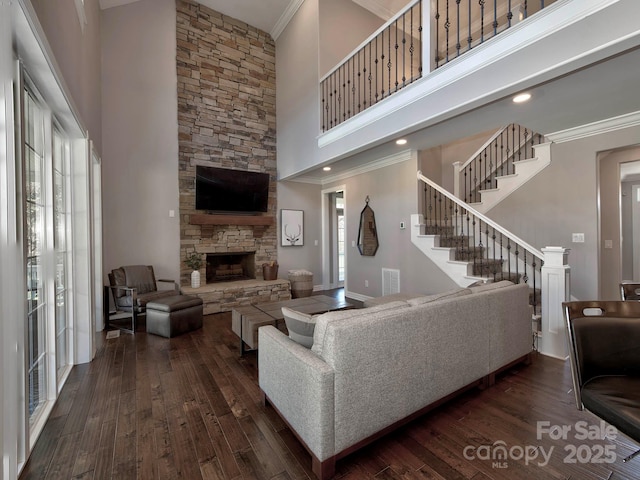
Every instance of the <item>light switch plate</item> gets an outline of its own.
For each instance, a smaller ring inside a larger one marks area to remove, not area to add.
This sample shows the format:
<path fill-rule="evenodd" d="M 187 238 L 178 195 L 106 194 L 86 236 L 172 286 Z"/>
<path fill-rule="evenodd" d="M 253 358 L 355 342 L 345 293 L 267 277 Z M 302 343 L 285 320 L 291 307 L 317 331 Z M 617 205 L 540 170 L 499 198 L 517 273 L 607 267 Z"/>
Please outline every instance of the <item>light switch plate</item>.
<path fill-rule="evenodd" d="M 585 241 L 585 237 L 584 233 L 573 233 L 572 236 L 572 242 L 575 243 L 584 243 Z"/>
<path fill-rule="evenodd" d="M 607 249 L 611 249 L 613 248 L 613 244 L 612 240 L 605 240 L 604 243 L 604 248 Z"/>

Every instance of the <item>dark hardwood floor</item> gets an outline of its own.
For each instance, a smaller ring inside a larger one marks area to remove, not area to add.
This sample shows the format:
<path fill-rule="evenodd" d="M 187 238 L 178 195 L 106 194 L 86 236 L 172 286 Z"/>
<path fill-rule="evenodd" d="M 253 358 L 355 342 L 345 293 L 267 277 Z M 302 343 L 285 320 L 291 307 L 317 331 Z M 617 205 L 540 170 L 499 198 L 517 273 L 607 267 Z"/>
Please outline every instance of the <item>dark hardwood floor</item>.
<path fill-rule="evenodd" d="M 106 340 L 104 334 L 98 335 L 98 352 L 93 362 L 75 367 L 20 479 L 69 479 L 301 479 L 312 478 L 310 457 L 272 409 L 260 406 L 255 352 L 240 357 L 237 337 L 230 330 L 231 314 L 206 315 L 202 329 L 170 340 L 144 333 L 143 324 L 135 335 L 123 333 L 118 338 Z M 532 365 L 519 367 L 499 376 L 495 385 L 483 391 L 473 390 L 337 463 L 337 478 L 345 479 L 582 479 L 640 479 L 640 458 L 625 464 L 621 459 L 635 449 L 633 444 L 621 435 L 603 440 L 596 417 L 575 409 L 568 363 L 537 355 Z M 483 459 L 499 452 L 500 445 L 506 448 L 507 456 L 501 460 Z M 551 430 L 537 437 L 537 422 L 547 422 Z M 592 439 L 580 440 L 580 426 L 589 427 Z M 613 452 L 617 457 L 614 463 L 601 463 Z M 560 428 L 571 428 L 562 440 Z M 521 458 L 526 451 L 532 459 Z"/>

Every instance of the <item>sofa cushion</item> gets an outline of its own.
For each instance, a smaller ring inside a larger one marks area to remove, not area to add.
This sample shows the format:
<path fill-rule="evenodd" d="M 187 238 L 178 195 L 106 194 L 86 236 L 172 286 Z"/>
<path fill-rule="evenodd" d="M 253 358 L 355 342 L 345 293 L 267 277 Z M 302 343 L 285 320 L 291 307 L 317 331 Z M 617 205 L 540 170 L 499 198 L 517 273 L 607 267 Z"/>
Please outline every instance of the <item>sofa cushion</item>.
<path fill-rule="evenodd" d="M 502 288 L 507 286 L 514 285 L 514 283 L 508 280 L 504 280 L 497 282 L 487 283 L 483 285 L 472 287 L 470 289 L 472 293 L 476 293 L 493 290 L 495 289 Z"/>
<path fill-rule="evenodd" d="M 336 311 L 328 312 L 318 316 L 316 320 L 316 327 L 313 336 L 313 340 L 312 351 L 321 357 L 326 329 L 328 324 L 346 319 L 368 315 L 370 315 L 389 310 L 406 308 L 410 307 L 408 303 L 404 301 L 396 301 L 394 302 L 386 303 L 372 307 L 367 308 Z"/>
<path fill-rule="evenodd" d="M 473 290 L 466 288 L 461 288 L 453 290 L 439 293 L 427 296 L 422 296 L 417 298 L 411 299 L 407 301 L 411 306 L 415 306 L 433 302 L 440 300 L 458 297 L 471 294 Z"/>
<path fill-rule="evenodd" d="M 312 315 L 300 312 L 286 307 L 282 307 L 282 312 L 289 334 L 289 338 L 307 348 L 311 348 L 313 344 L 314 333 L 317 315 Z"/>

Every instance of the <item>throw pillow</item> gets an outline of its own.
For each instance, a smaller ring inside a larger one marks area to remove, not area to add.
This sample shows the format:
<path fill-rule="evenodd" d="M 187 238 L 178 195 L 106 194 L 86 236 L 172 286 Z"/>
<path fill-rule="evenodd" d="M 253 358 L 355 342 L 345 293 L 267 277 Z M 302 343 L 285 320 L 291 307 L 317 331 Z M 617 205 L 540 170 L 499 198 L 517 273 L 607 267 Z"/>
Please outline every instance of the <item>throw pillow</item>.
<path fill-rule="evenodd" d="M 282 312 L 289 334 L 289 338 L 307 348 L 311 348 L 313 344 L 313 338 L 316 320 L 317 315 L 311 315 L 296 311 L 287 307 L 282 307 Z"/>

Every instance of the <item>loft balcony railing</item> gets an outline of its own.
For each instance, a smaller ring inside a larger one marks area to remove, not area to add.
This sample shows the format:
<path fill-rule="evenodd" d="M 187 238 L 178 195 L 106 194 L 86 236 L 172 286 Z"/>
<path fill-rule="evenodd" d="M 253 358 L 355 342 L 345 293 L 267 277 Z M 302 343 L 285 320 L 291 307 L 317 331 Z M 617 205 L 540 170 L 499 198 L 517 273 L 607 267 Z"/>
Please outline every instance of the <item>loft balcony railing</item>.
<path fill-rule="evenodd" d="M 322 103 L 322 131 L 327 131 L 382 100 L 422 77 L 422 0 L 415 0 L 406 9 L 389 21 L 359 47 L 344 61 L 321 79 L 320 83 Z"/>
<path fill-rule="evenodd" d="M 343 61 L 320 80 L 322 132 L 327 131 L 391 96 L 422 77 L 425 69 L 430 72 L 444 65 L 546 7 L 557 0 L 414 0 L 407 7 L 392 18 L 359 46 Z M 428 35 L 423 35 L 425 23 L 429 23 Z"/>
<path fill-rule="evenodd" d="M 555 2 L 556 0 L 448 0 L 437 0 L 433 14 L 433 24 L 435 28 L 436 54 L 434 67 L 438 68 L 527 18 Z"/>

